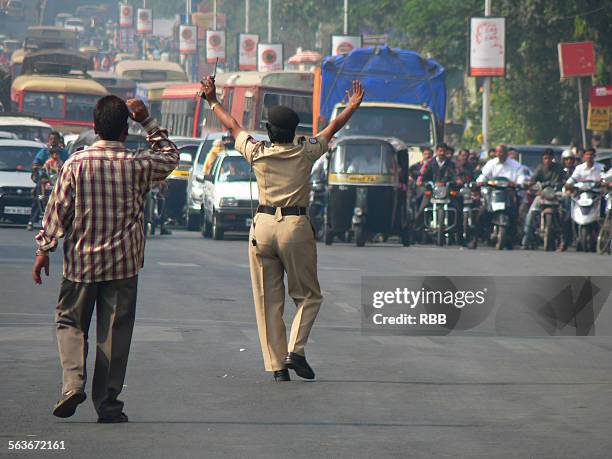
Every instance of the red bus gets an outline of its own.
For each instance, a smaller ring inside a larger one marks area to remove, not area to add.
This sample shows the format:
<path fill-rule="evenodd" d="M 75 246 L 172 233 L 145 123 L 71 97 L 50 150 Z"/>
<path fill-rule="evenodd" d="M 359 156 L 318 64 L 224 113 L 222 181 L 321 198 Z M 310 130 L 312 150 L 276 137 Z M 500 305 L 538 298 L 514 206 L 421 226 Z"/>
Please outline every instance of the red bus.
<path fill-rule="evenodd" d="M 238 122 L 246 129 L 252 132 L 266 133 L 267 112 L 268 106 L 285 105 L 295 110 L 300 118 L 297 134 L 312 135 L 312 99 L 314 75 L 309 72 L 278 72 L 262 73 L 256 72 L 230 72 L 217 75 L 216 81 L 219 100 Z M 208 132 L 219 132 L 225 130 L 205 102 L 195 96 L 200 87 L 199 83 L 172 85 L 165 89 L 162 95 L 162 125 L 167 128 L 172 135 L 202 138 L 204 129 Z"/>

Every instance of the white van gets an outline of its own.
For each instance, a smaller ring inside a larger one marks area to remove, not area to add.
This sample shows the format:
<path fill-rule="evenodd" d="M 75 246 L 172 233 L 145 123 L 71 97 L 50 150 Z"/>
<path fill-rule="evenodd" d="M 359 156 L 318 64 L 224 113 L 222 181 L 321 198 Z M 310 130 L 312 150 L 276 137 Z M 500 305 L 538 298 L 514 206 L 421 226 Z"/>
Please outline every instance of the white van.
<path fill-rule="evenodd" d="M 11 132 L 15 133 L 18 138 L 26 140 L 47 142 L 48 134 L 52 131 L 52 126 L 37 119 L 26 116 L 13 116 L 0 114 L 0 131 Z"/>

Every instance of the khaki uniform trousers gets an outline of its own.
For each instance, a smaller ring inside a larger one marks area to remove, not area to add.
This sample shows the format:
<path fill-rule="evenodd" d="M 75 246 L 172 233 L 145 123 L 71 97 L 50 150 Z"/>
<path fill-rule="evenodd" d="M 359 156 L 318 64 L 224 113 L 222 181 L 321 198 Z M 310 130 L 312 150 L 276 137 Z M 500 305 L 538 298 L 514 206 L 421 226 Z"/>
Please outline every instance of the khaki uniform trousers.
<path fill-rule="evenodd" d="M 317 264 L 316 243 L 309 219 L 305 216 L 281 216 L 278 208 L 276 216 L 258 212 L 250 232 L 249 245 L 249 261 L 258 330 L 266 371 L 275 371 L 285 368 L 283 361 L 289 351 L 305 356 L 304 348 L 322 301 L 322 297 L 317 276 Z M 297 310 L 291 328 L 288 347 L 285 326 L 283 319 L 285 293 L 284 276 L 287 272 L 288 293 L 295 303 Z"/>
<path fill-rule="evenodd" d="M 123 402 L 116 400 L 123 387 L 135 317 L 138 275 L 127 279 L 88 283 L 73 282 L 63 277 L 55 317 L 57 338 L 61 363 L 63 370 L 63 392 L 76 389 L 84 391 L 86 380 L 86 362 L 88 351 L 88 333 L 95 304 L 97 313 L 96 348 L 96 356 L 92 387 L 92 400 L 99 417 L 117 416 L 122 412 Z"/>

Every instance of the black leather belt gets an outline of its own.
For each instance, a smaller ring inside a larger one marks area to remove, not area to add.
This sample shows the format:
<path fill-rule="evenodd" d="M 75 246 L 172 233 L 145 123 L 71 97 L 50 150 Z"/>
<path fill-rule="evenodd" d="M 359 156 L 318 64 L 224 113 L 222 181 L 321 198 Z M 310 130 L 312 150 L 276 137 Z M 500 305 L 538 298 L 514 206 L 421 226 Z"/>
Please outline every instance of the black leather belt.
<path fill-rule="evenodd" d="M 285 216 L 290 215 L 306 215 L 306 207 L 293 206 L 291 207 L 287 207 L 281 208 L 281 215 Z M 257 213 L 263 213 L 271 215 L 276 215 L 276 207 L 271 206 L 259 205 L 257 209 Z"/>

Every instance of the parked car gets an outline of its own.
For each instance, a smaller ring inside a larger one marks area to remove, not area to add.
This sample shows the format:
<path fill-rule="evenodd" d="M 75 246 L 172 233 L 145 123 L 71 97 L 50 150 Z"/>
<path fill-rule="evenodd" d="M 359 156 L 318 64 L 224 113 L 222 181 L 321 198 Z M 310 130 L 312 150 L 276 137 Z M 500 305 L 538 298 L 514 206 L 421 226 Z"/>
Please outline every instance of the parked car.
<path fill-rule="evenodd" d="M 25 140 L 0 140 L 0 220 L 24 224 L 28 222 L 30 215 L 34 194 L 35 183 L 31 180 L 31 167 L 35 157 L 39 150 L 45 147 L 43 143 Z"/>
<path fill-rule="evenodd" d="M 227 150 L 220 153 L 213 166 L 211 173 L 204 176 L 204 185 L 202 218 L 202 233 L 204 237 L 211 237 L 216 240 L 224 239 L 225 232 L 232 231 L 247 234 L 252 223 L 252 218 L 258 204 L 257 183 L 253 172 L 249 164 L 241 154 L 234 150 Z"/>

